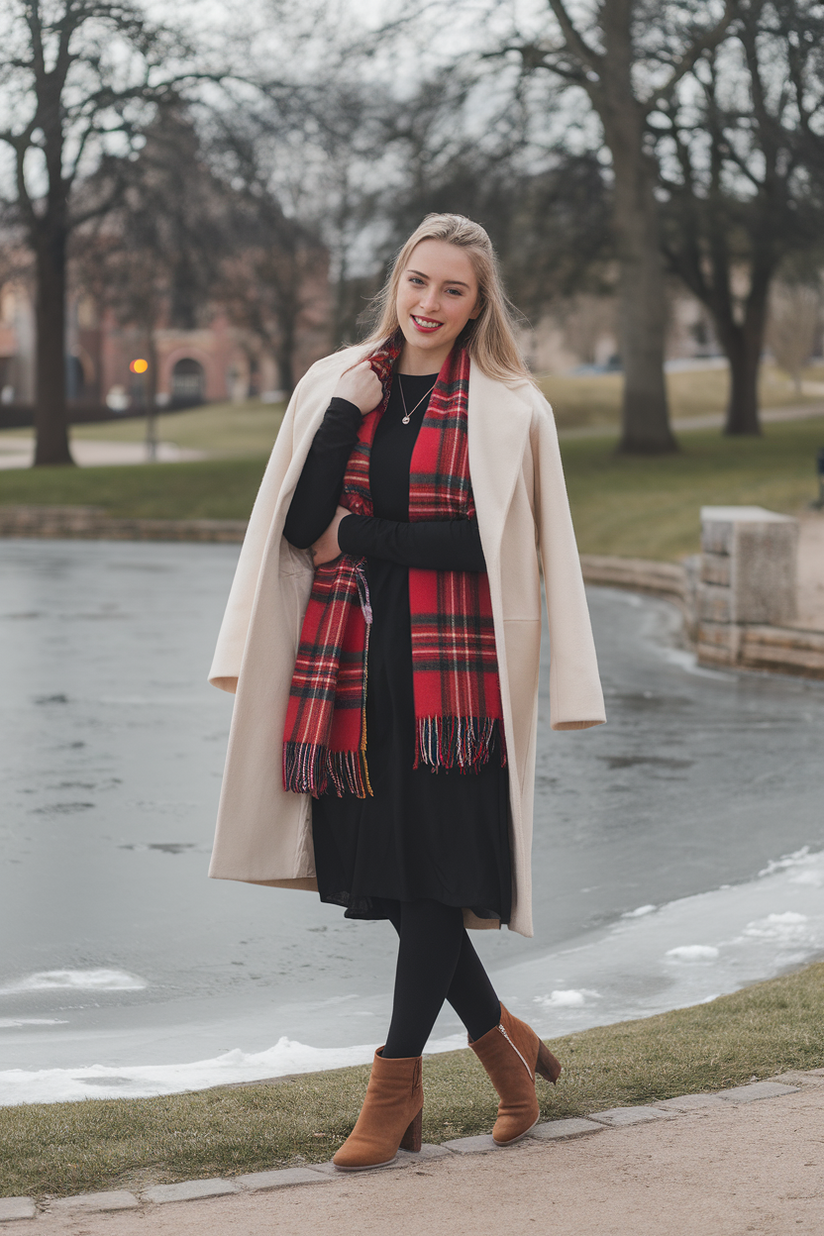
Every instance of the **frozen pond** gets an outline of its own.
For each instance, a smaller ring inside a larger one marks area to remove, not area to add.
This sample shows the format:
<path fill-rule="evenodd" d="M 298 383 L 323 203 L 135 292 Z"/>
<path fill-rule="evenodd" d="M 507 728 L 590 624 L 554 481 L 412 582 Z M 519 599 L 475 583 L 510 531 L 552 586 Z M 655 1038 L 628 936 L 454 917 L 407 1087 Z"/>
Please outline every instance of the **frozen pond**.
<path fill-rule="evenodd" d="M 237 555 L 235 546 L 77 542 L 0 541 L 0 606 L 5 691 L 0 702 L 2 871 L 0 897 L 0 1103 L 92 1095 L 150 1093 L 367 1059 L 386 1023 L 392 979 L 394 934 L 388 924 L 352 923 L 311 895 L 208 880 L 206 873 L 232 700 L 204 682 Z M 677 646 L 678 616 L 668 604 L 597 588 L 591 598 L 610 723 L 593 731 L 552 734 L 544 723 L 539 746 L 535 851 L 536 937 L 528 941 L 507 931 L 474 934 L 506 1001 L 545 1035 L 697 1002 L 824 953 L 824 821 L 820 784 L 824 721 L 824 683 L 699 671 Z M 458 1026 L 448 1009 L 437 1026 L 435 1047 L 457 1046 Z"/>

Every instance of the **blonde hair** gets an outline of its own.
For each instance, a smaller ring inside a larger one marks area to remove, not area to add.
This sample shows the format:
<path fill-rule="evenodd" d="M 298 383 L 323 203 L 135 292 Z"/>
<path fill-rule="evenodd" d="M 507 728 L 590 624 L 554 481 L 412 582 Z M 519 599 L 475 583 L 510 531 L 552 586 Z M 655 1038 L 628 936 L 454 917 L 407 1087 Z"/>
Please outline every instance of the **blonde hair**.
<path fill-rule="evenodd" d="M 402 275 L 416 246 L 423 241 L 432 239 L 445 241 L 465 250 L 471 262 L 477 279 L 481 306 L 478 316 L 468 321 L 457 341 L 468 349 L 470 357 L 487 377 L 506 382 L 532 378 L 521 354 L 513 329 L 514 309 L 505 294 L 499 272 L 497 258 L 488 235 L 482 226 L 461 215 L 433 213 L 427 216 L 398 251 L 384 286 L 373 299 L 369 312 L 374 326 L 363 343 L 376 348 L 394 337 L 400 330 L 396 307 L 398 289 Z"/>

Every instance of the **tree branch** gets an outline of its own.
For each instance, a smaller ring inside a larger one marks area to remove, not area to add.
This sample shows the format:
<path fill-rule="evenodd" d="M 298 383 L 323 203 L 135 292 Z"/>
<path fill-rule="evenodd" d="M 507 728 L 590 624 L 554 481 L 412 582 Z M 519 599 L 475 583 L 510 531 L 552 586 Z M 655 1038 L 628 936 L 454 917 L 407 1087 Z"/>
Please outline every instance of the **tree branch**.
<path fill-rule="evenodd" d="M 558 21 L 569 48 L 580 61 L 600 73 L 603 58 L 602 54 L 591 48 L 576 28 L 566 8 L 564 0 L 549 0 L 550 5 Z"/>
<path fill-rule="evenodd" d="M 715 48 L 722 40 L 737 13 L 740 0 L 726 0 L 724 15 L 716 26 L 708 31 L 692 44 L 680 58 L 666 84 L 652 93 L 642 106 L 648 107 L 657 99 L 670 97 L 678 83 L 690 72 L 702 54 Z"/>

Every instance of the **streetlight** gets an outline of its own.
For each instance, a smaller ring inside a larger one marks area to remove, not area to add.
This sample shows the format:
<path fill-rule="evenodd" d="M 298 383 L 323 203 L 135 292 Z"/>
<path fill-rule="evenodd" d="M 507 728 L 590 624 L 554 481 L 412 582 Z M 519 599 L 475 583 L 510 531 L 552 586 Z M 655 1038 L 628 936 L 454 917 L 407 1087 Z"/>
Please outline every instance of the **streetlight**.
<path fill-rule="evenodd" d="M 130 363 L 129 368 L 132 373 L 140 377 L 139 389 L 139 399 L 144 409 L 146 417 L 146 441 L 147 457 L 151 462 L 157 459 L 157 442 L 155 410 L 147 397 L 146 384 L 147 380 L 145 376 L 149 368 L 148 360 L 141 358 L 135 358 Z"/>

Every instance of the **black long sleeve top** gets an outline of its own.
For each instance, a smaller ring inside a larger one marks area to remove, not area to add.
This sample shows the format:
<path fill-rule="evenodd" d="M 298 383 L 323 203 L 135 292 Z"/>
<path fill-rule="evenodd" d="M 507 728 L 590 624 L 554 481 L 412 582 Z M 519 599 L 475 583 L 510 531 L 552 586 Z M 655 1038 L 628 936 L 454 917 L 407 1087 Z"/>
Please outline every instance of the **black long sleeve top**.
<path fill-rule="evenodd" d="M 414 419 L 419 425 L 398 427 L 399 418 L 390 406 L 384 415 L 392 417 L 390 442 L 385 432 L 381 435 L 388 450 L 378 450 L 379 475 L 370 475 L 375 516 L 347 515 L 339 524 L 338 543 L 345 554 L 385 559 L 407 567 L 447 570 L 486 571 L 476 519 L 408 522 L 408 475 L 410 458 L 423 412 L 420 408 Z M 355 443 L 361 421 L 360 409 L 345 399 L 333 398 L 313 441 L 291 503 L 284 528 L 285 538 L 297 548 L 308 548 L 322 535 L 333 519 L 339 500 L 348 458 Z M 424 391 L 434 379 L 422 378 Z M 394 518 L 380 517 L 379 510 Z"/>

